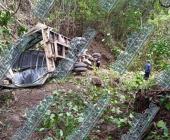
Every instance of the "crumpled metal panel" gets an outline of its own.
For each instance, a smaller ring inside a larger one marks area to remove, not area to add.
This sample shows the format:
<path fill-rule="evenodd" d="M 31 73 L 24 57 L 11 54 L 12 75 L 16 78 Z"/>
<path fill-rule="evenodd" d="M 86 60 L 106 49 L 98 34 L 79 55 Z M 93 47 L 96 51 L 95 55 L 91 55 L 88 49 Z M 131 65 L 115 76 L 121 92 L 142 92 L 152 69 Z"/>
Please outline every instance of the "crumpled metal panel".
<path fill-rule="evenodd" d="M 47 79 L 49 76 L 48 71 L 47 73 L 47 68 L 40 68 L 36 69 L 28 69 L 24 71 L 16 73 L 14 77 L 12 79 L 12 85 L 8 85 L 11 87 L 25 87 L 36 86 L 44 84 L 44 83 Z"/>
<path fill-rule="evenodd" d="M 13 72 L 14 70 L 14 74 L 13 76 L 9 75 L 7 77 L 8 80 L 12 82 L 11 83 L 6 85 L 5 84 L 1 86 L 15 88 L 21 87 L 25 87 L 41 85 L 45 82 L 49 75 L 47 71 L 46 64 L 45 53 L 42 51 L 33 50 L 29 50 L 27 51 L 22 53 L 19 58 L 18 61 L 15 62 L 12 68 Z"/>
<path fill-rule="evenodd" d="M 45 55 L 44 51 L 30 50 L 29 51 L 23 52 L 19 58 L 18 61 L 15 62 L 12 68 L 15 71 L 21 71 L 32 68 L 46 67 L 47 66 L 46 63 Z"/>
<path fill-rule="evenodd" d="M 0 80 L 2 80 L 7 73 L 10 68 L 12 68 L 12 67 L 14 64 L 18 59 L 23 52 L 28 49 L 42 40 L 42 36 L 40 32 L 36 32 L 36 33 L 29 35 L 27 34 L 25 35 L 21 38 L 13 45 L 11 46 L 9 50 L 7 50 L 1 54 L 0 61 Z"/>

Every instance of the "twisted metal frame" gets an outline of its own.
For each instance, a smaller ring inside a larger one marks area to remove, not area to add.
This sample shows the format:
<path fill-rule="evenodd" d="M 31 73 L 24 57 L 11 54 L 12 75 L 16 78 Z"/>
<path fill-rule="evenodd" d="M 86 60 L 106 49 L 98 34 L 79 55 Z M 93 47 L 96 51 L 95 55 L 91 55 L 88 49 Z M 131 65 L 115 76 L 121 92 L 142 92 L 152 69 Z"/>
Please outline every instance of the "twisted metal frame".
<path fill-rule="evenodd" d="M 36 32 L 36 33 L 29 35 L 27 34 L 22 37 L 14 44 L 3 52 L 1 53 L 0 66 L 0 80 L 2 80 L 3 79 L 5 75 L 8 71 L 14 64 L 18 59 L 23 52 L 28 49 L 42 40 L 42 38 L 40 32 Z"/>

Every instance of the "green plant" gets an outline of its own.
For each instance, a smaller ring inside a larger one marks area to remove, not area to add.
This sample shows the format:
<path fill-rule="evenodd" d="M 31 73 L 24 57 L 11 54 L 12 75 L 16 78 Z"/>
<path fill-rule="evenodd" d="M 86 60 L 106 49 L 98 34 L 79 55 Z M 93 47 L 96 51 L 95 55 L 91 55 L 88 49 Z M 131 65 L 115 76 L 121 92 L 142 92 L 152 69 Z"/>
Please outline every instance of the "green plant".
<path fill-rule="evenodd" d="M 20 25 L 18 29 L 18 36 L 20 36 L 29 30 L 25 27 Z"/>
<path fill-rule="evenodd" d="M 160 38 L 159 40 L 150 45 L 149 50 L 147 56 L 148 54 L 148 58 L 153 60 L 155 69 L 163 69 L 167 68 L 169 61 L 168 63 L 167 59 L 170 55 L 170 42 L 165 38 Z"/>
<path fill-rule="evenodd" d="M 170 96 L 168 96 L 160 98 L 160 102 L 162 106 L 163 105 L 166 109 L 170 111 Z"/>
<path fill-rule="evenodd" d="M 2 11 L 4 10 L 0 11 L 0 26 L 7 26 L 9 22 L 11 19 L 11 15 L 9 11 Z"/>
<path fill-rule="evenodd" d="M 65 94 L 67 93 L 63 93 L 55 92 L 54 90 L 54 95 L 55 101 L 50 110 L 47 111 L 43 121 L 40 128 L 37 131 L 44 132 L 49 130 L 53 132 L 53 134 L 52 138 L 57 139 L 59 140 L 64 139 L 70 134 L 79 123 L 83 121 L 84 117 L 82 113 L 82 112 L 85 108 L 85 104 L 82 101 L 76 94 L 71 92 L 72 93 Z"/>
<path fill-rule="evenodd" d="M 166 124 L 167 123 L 162 120 L 161 120 L 157 123 L 157 127 L 163 130 L 163 133 L 164 137 L 168 137 L 169 133 L 168 134 L 168 129 L 166 125 Z"/>

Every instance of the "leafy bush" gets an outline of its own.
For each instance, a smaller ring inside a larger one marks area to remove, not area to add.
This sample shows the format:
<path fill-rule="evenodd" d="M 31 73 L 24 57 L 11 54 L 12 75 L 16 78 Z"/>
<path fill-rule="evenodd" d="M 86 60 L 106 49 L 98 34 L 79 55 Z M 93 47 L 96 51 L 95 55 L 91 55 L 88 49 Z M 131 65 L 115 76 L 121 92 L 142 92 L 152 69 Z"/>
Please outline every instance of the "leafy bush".
<path fill-rule="evenodd" d="M 0 11 L 0 26 L 7 26 L 9 22 L 11 19 L 11 15 L 9 11 Z"/>

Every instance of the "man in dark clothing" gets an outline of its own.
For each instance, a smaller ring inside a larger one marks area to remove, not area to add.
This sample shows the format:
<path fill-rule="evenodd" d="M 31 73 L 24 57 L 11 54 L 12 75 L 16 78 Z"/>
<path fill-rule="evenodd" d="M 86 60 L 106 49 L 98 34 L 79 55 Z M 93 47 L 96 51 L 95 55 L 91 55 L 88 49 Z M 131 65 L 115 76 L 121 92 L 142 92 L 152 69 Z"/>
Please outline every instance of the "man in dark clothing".
<path fill-rule="evenodd" d="M 100 59 L 99 57 L 96 61 L 96 67 L 99 68 L 100 66 L 100 62 L 101 64 Z"/>
<path fill-rule="evenodd" d="M 144 79 L 147 80 L 148 80 L 151 72 L 151 66 L 150 61 L 146 61 L 148 62 L 145 64 L 145 72 Z"/>

